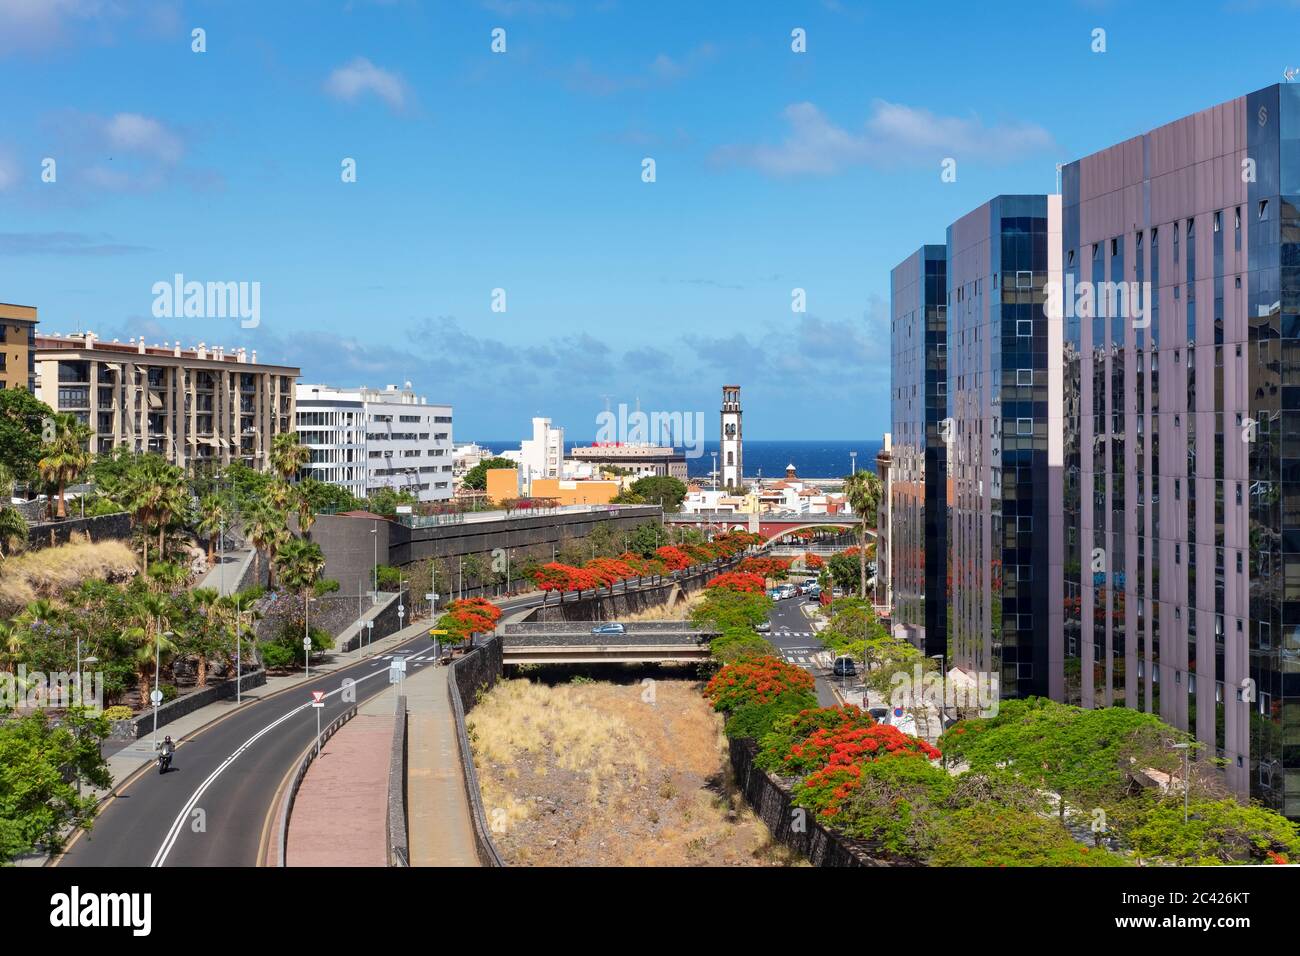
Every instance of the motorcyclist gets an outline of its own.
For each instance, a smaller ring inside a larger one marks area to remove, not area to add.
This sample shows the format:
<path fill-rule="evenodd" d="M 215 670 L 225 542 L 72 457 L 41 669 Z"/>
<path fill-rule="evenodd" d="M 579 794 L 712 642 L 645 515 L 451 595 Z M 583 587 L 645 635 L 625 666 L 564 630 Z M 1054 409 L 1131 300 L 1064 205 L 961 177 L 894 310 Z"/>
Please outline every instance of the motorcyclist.
<path fill-rule="evenodd" d="M 174 752 L 175 746 L 170 735 L 166 735 L 161 745 L 161 751 L 169 756 Z"/>
<path fill-rule="evenodd" d="M 158 761 L 160 774 L 164 772 L 170 767 L 175 746 L 169 734 L 164 740 L 159 747 L 159 752 Z"/>

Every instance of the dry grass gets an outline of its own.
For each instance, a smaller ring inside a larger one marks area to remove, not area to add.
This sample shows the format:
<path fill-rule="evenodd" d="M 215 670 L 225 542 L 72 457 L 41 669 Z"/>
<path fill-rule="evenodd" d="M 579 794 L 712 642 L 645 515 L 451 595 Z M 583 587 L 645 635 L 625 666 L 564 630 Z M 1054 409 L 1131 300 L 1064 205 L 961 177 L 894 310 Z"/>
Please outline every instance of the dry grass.
<path fill-rule="evenodd" d="M 88 579 L 95 578 L 110 580 L 124 578 L 138 569 L 137 558 L 131 548 L 119 541 L 104 541 L 93 543 L 83 536 L 63 545 L 24 552 L 0 563 L 0 613 L 12 614 L 34 599 L 54 597 Z"/>
<path fill-rule="evenodd" d="M 665 605 L 649 608 L 635 613 L 620 615 L 617 620 L 627 623 L 655 621 L 668 621 L 687 620 L 690 616 L 691 609 L 702 601 L 704 594 L 704 590 L 699 590 L 678 600 L 671 608 Z"/>
<path fill-rule="evenodd" d="M 720 720 L 708 707 L 696 682 L 661 680 L 652 685 L 600 683 L 548 685 L 512 680 L 499 683 L 475 708 L 468 720 L 485 803 L 499 849 L 512 863 L 530 865 L 790 865 L 792 855 L 772 842 L 765 826 L 750 812 L 732 784 Z"/>

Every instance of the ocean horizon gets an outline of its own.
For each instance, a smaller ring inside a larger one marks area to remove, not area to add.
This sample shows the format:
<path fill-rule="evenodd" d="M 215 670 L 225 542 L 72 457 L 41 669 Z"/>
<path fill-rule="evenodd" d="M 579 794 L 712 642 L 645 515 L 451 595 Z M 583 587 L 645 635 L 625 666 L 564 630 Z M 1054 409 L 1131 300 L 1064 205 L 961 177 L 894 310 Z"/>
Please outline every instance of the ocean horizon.
<path fill-rule="evenodd" d="M 857 468 L 875 472 L 875 457 L 882 447 L 882 440 L 746 440 L 743 445 L 745 478 L 773 478 L 785 476 L 787 465 L 793 464 L 798 475 L 804 478 L 833 479 L 846 477 L 853 470 L 850 452 L 857 451 Z M 719 451 L 719 441 L 704 441 L 702 455 L 687 459 L 688 475 L 693 478 L 706 478 L 713 467 L 712 453 Z M 478 444 L 498 453 L 519 447 L 519 440 L 507 441 L 478 440 Z M 573 447 L 589 445 L 591 440 L 565 441 L 566 455 Z"/>

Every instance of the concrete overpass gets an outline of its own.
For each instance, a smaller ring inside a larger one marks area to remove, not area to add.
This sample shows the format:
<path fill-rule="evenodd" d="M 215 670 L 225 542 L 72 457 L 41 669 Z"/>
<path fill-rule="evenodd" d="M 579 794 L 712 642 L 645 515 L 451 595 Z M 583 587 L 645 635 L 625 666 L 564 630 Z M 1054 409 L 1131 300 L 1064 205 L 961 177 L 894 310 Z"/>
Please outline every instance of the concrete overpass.
<path fill-rule="evenodd" d="M 625 623 L 625 635 L 593 634 L 591 622 L 512 623 L 504 625 L 502 641 L 504 665 L 539 664 L 672 663 L 698 662 L 709 659 L 709 642 L 718 632 L 696 628 L 689 621 Z"/>

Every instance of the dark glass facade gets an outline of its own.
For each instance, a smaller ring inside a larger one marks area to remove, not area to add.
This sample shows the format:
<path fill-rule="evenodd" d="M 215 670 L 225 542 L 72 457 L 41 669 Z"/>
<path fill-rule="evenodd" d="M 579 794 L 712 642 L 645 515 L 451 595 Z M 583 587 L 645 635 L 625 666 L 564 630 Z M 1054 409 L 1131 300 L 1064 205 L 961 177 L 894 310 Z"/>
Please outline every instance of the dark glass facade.
<path fill-rule="evenodd" d="M 1049 694 L 1049 633 L 1060 616 L 1051 606 L 1050 568 L 1059 565 L 1059 536 L 1054 557 L 1048 438 L 1060 415 L 1051 413 L 1049 397 L 1060 381 L 1059 340 L 1055 356 L 1049 346 L 1052 336 L 1044 309 L 1049 270 L 1049 212 L 1055 201 L 1044 195 L 998 196 L 948 228 L 948 413 L 952 420 L 948 467 L 953 499 L 949 535 L 952 582 L 949 628 L 953 661 L 965 670 L 995 676 L 1003 698 Z"/>
<path fill-rule="evenodd" d="M 946 653 L 947 568 L 947 489 L 943 421 L 947 414 L 947 365 L 946 246 L 927 244 L 891 271 L 892 356 L 891 361 L 892 430 L 891 489 L 892 512 L 891 533 L 894 632 L 930 655 Z"/>

